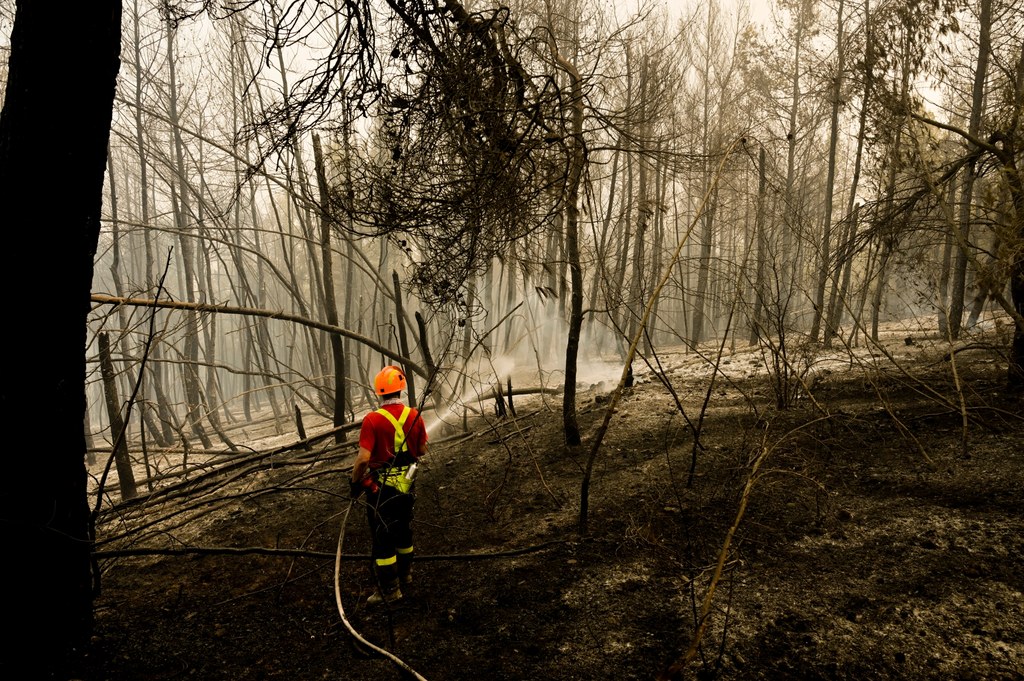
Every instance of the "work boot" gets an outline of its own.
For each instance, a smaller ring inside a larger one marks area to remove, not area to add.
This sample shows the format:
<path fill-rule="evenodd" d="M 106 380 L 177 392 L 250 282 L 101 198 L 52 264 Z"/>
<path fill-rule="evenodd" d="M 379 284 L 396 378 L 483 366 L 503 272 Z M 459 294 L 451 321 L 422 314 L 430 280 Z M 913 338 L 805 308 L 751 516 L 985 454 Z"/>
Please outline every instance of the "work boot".
<path fill-rule="evenodd" d="M 396 562 L 385 559 L 383 563 L 379 561 L 375 564 L 375 573 L 378 589 L 367 601 L 370 605 L 385 602 L 394 602 L 401 599 L 399 571 Z"/>
<path fill-rule="evenodd" d="M 410 564 L 400 576 L 400 582 L 402 586 L 408 586 L 413 583 L 412 568 Z"/>
<path fill-rule="evenodd" d="M 379 590 L 374 592 L 367 600 L 367 605 L 374 605 L 386 602 L 389 603 L 394 603 L 402 599 L 403 595 L 400 589 L 395 589 L 394 591 L 383 593 Z"/>

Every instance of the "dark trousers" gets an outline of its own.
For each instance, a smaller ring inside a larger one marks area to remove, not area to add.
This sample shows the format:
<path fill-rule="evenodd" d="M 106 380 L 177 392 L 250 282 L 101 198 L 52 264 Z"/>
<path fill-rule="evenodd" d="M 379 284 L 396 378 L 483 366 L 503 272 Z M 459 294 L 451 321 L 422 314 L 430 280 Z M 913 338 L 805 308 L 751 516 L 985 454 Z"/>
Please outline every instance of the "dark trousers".
<path fill-rule="evenodd" d="M 409 574 L 413 555 L 413 543 L 411 523 L 413 518 L 414 498 L 412 494 L 402 493 L 387 485 L 382 485 L 377 493 L 366 495 L 367 516 L 372 539 L 372 553 L 376 575 L 382 591 L 389 592 L 396 590 L 399 585 L 399 577 Z"/>

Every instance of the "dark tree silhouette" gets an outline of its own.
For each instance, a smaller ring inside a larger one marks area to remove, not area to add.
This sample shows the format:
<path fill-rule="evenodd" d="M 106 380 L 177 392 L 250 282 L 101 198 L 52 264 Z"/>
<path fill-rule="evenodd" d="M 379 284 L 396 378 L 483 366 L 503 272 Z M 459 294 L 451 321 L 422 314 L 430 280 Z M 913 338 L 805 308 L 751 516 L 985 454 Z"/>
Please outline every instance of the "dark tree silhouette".
<path fill-rule="evenodd" d="M 3 273 L 4 290 L 32 292 L 33 302 L 21 306 L 9 320 L 8 331 L 25 335 L 9 351 L 0 390 L 0 406 L 7 442 L 4 488 L 0 494 L 0 517 L 8 552 L 4 562 L 7 588 L 20 594 L 7 598 L 4 649 L 0 655 L 0 676 L 7 678 L 65 678 L 91 633 L 93 587 L 84 437 L 86 321 L 98 237 L 106 154 L 120 53 L 121 1 L 113 0 L 51 4 L 19 0 L 11 36 L 8 78 L 0 124 L 0 186 L 4 199 L 4 225 L 11 258 Z"/>

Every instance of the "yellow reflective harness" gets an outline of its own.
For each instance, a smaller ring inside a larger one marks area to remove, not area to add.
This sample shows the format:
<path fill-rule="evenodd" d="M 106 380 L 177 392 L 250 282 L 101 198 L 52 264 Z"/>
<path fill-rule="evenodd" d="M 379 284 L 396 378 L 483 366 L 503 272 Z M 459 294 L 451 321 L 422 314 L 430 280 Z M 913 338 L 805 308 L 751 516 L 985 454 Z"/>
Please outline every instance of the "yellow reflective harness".
<path fill-rule="evenodd" d="M 387 410 L 383 408 L 378 409 L 377 413 L 388 419 L 394 427 L 395 431 L 394 440 L 394 451 L 396 458 L 400 452 L 408 451 L 404 425 L 411 411 L 410 406 L 404 406 L 402 413 L 397 419 Z M 381 483 L 392 487 L 402 493 L 408 493 L 414 481 L 405 478 L 410 466 L 388 466 L 384 472 L 379 474 Z"/>

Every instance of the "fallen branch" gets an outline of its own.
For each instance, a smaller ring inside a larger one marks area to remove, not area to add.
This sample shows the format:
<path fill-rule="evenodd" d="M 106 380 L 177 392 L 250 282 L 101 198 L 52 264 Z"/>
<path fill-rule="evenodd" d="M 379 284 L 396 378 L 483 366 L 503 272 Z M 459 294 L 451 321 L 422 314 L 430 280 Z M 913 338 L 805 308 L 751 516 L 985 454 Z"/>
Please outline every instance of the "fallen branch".
<path fill-rule="evenodd" d="M 988 343 L 971 343 L 963 346 L 954 348 L 941 357 L 943 362 L 949 362 L 956 355 L 962 352 L 973 350 L 1000 351 L 1000 348 Z"/>
<path fill-rule="evenodd" d="M 487 442 L 488 445 L 501 444 L 515 437 L 520 436 L 530 430 L 533 426 L 528 426 L 515 432 L 507 433 L 502 435 L 498 438 Z"/>
<path fill-rule="evenodd" d="M 494 400 L 504 397 L 518 396 L 536 394 L 561 394 L 562 388 L 552 388 L 536 387 L 534 388 L 517 388 L 510 392 L 495 389 L 479 394 L 476 398 L 477 402 L 482 402 Z"/>
<path fill-rule="evenodd" d="M 204 556 L 227 555 L 260 555 L 278 557 L 325 559 L 333 558 L 335 554 L 299 549 L 288 549 L 257 547 L 181 547 L 179 548 L 139 548 L 116 550 L 97 551 L 92 554 L 95 559 L 154 556 L 176 556 L 193 555 Z M 416 562 L 433 562 L 485 560 L 519 556 L 544 550 L 556 545 L 567 543 L 567 540 L 554 540 L 522 548 L 496 552 L 460 554 L 423 555 L 417 553 Z M 371 559 L 368 554 L 346 555 L 341 559 L 354 561 Z"/>

